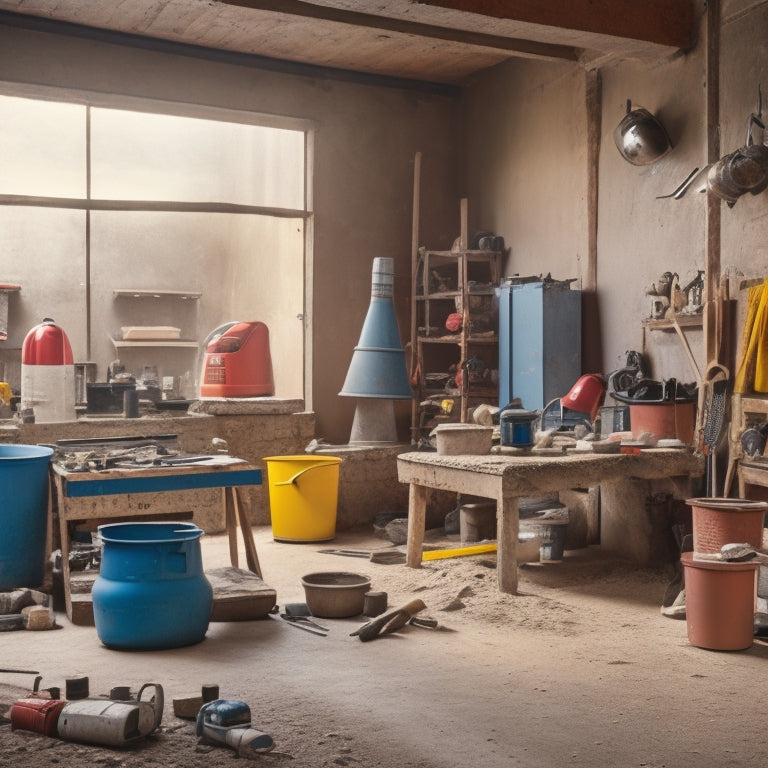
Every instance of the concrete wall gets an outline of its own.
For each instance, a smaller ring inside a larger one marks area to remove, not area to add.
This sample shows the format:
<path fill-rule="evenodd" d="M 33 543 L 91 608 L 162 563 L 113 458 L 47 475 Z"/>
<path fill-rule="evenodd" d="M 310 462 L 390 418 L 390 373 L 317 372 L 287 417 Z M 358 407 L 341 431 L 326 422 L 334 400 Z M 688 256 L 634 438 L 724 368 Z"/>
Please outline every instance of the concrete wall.
<path fill-rule="evenodd" d="M 76 37 L 0 26 L 0 71 L 4 81 L 156 99 L 281 115 L 314 122 L 315 178 L 314 185 L 313 252 L 308 263 L 313 281 L 311 316 L 313 340 L 312 392 L 305 393 L 307 404 L 317 415 L 317 435 L 333 443 L 348 441 L 355 405 L 354 399 L 338 397 L 370 300 L 372 258 L 380 256 L 395 258 L 395 305 L 403 343 L 409 334 L 413 168 L 414 153 L 423 151 L 420 222 L 422 241 L 438 248 L 451 243 L 459 228 L 459 199 L 456 180 L 461 170 L 454 96 L 442 89 L 428 89 L 351 76 L 335 77 L 305 69 L 306 74 L 288 74 L 276 68 L 256 68 L 242 58 L 224 62 L 113 43 L 102 38 Z M 34 278 L 47 286 L 35 292 L 40 312 L 52 315 L 61 298 L 62 275 L 68 265 L 54 263 L 50 271 L 38 270 Z M 216 260 L 196 264 L 207 273 L 197 277 L 203 285 L 219 281 Z M 397 406 L 398 426 L 404 440 L 409 435 L 410 404 Z M 83 301 L 81 289 L 68 292 L 75 302 Z M 232 290 L 231 305 L 234 311 L 242 305 Z"/>

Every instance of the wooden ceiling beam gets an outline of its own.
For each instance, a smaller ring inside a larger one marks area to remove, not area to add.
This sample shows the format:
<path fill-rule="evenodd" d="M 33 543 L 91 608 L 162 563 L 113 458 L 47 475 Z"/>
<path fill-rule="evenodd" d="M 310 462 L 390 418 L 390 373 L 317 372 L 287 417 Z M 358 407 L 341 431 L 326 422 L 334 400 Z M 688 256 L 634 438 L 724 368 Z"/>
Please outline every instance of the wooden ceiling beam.
<path fill-rule="evenodd" d="M 642 41 L 684 49 L 692 48 L 695 40 L 694 29 L 695 24 L 693 0 L 603 0 L 570 0 L 566 2 L 542 2 L 538 0 L 415 0 L 420 4 L 501 19 Z"/>
<path fill-rule="evenodd" d="M 313 18 L 320 21 L 333 22 L 360 27 L 460 43 L 516 54 L 523 57 L 540 58 L 555 60 L 577 61 L 581 52 L 576 47 L 475 32 L 366 13 L 313 4 L 302 0 L 218 0 L 219 4 L 306 18 Z"/>

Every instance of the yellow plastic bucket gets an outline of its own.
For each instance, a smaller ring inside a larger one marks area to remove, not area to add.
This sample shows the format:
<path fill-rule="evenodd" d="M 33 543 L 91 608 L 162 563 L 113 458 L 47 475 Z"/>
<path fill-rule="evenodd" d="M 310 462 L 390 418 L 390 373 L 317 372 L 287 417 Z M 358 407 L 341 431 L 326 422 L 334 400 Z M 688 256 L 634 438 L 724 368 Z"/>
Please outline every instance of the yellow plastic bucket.
<path fill-rule="evenodd" d="M 342 460 L 338 457 L 309 455 L 266 456 L 270 508 L 273 537 L 276 541 L 295 542 L 314 542 L 332 540 L 335 535 L 338 496 L 339 465 Z"/>

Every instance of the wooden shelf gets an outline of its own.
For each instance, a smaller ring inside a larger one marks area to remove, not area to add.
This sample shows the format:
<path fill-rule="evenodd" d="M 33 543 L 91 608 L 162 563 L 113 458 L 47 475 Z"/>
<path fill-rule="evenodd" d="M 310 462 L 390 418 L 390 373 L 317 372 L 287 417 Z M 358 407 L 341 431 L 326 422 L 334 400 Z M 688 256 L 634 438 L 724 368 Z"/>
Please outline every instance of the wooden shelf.
<path fill-rule="evenodd" d="M 678 323 L 681 328 L 699 328 L 703 327 L 703 319 L 701 315 L 686 315 L 678 314 L 677 319 Z M 659 319 L 647 318 L 643 320 L 643 326 L 650 330 L 674 330 L 675 326 L 670 320 L 664 319 Z"/>
<path fill-rule="evenodd" d="M 167 348 L 171 347 L 178 348 L 199 348 L 199 342 L 192 340 L 125 340 L 111 339 L 115 349 L 135 347 L 146 347 Z"/>
<path fill-rule="evenodd" d="M 202 292 L 192 291 L 162 290 L 136 289 L 114 289 L 113 294 L 115 296 L 134 298 L 174 298 L 196 300 L 202 296 Z"/>
<path fill-rule="evenodd" d="M 428 433 L 430 426 L 424 420 L 428 414 L 420 411 L 420 405 L 426 398 L 439 397 L 456 400 L 456 409 L 451 415 L 451 421 L 467 422 L 469 400 L 495 402 L 498 398 L 498 388 L 489 382 L 471 383 L 463 375 L 462 386 L 453 393 L 436 384 L 431 377 L 445 376 L 446 381 L 451 381 L 449 371 L 477 356 L 490 369 L 498 368 L 498 324 L 495 306 L 495 291 L 500 282 L 502 252 L 496 251 L 432 251 L 424 249 L 420 253 L 412 288 L 412 310 L 415 320 L 413 328 L 416 334 L 412 341 L 416 348 L 416 358 L 420 375 L 415 388 L 412 412 L 412 438 L 417 441 Z M 448 318 L 459 314 L 462 320 L 459 330 L 451 332 L 446 328 Z"/>

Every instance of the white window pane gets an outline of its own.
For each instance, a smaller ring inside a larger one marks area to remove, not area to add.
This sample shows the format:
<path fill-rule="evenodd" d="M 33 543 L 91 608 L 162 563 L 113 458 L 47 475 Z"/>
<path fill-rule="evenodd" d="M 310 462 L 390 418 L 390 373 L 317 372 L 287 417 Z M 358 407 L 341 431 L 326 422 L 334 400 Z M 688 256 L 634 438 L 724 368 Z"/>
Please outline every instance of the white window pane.
<path fill-rule="evenodd" d="M 85 211 L 15 206 L 0 206 L 0 277 L 3 281 L 22 286 L 9 319 L 9 339 L 1 346 L 20 349 L 27 332 L 47 317 L 51 318 L 67 333 L 76 361 L 86 360 L 86 280 Z"/>
<path fill-rule="evenodd" d="M 94 212 L 91 217 L 91 258 L 92 352 L 94 359 L 107 362 L 117 357 L 130 372 L 140 374 L 146 364 L 156 366 L 160 375 L 198 377 L 203 353 L 202 342 L 214 328 L 231 321 L 262 321 L 268 325 L 276 394 L 280 397 L 303 397 L 304 336 L 303 332 L 304 228 L 302 220 L 244 214 L 196 214 L 161 212 Z M 199 349 L 120 348 L 119 355 L 109 339 L 118 337 L 122 325 L 161 325 L 181 328 L 181 338 L 199 341 Z M 135 299 L 114 296 L 114 289 L 139 289 L 197 291 L 202 294 L 198 300 L 184 300 L 174 297 Z"/>
<path fill-rule="evenodd" d="M 0 193 L 4 194 L 83 198 L 86 194 L 86 107 L 78 105 L 5 96 L 0 96 Z"/>
<path fill-rule="evenodd" d="M 151 200 L 173 200 L 183 202 L 216 202 L 304 209 L 304 133 L 299 131 L 173 116 L 104 109 L 92 109 L 92 197 L 96 199 Z"/>

